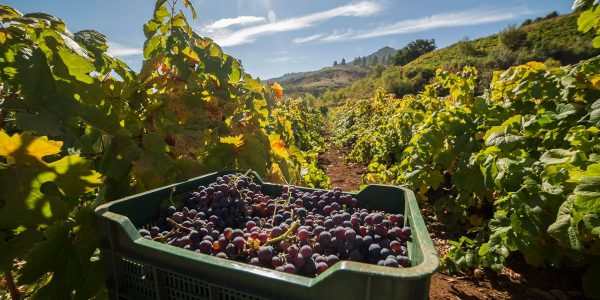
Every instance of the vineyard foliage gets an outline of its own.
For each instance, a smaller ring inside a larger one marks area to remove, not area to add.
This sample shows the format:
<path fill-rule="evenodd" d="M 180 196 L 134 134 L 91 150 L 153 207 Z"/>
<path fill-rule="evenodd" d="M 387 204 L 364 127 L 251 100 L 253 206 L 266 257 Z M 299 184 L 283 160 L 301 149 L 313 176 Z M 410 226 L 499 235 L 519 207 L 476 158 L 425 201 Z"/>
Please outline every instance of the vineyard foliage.
<path fill-rule="evenodd" d="M 26 262 L 18 271 L 18 283 L 37 286 L 33 299 L 87 299 L 102 291 L 103 275 L 96 251 L 98 241 L 93 210 L 97 205 L 125 196 L 213 171 L 227 169 L 252 169 L 270 180 L 291 182 L 317 187 L 328 187 L 330 181 L 316 163 L 317 152 L 323 150 L 325 144 L 313 133 L 322 130 L 321 115 L 298 100 L 279 104 L 283 91 L 278 84 L 266 85 L 246 73 L 238 60 L 224 53 L 212 40 L 200 36 L 192 30 L 186 18 L 197 16 L 189 0 L 177 1 L 157 0 L 152 18 L 142 28 L 147 39 L 143 51 L 144 59 L 140 73 L 134 72 L 124 62 L 109 55 L 106 37 L 97 31 L 85 30 L 71 34 L 62 20 L 44 13 L 23 14 L 7 6 L 0 6 L 0 177 L 0 268 L 3 272 L 15 271 L 15 259 Z"/>
<path fill-rule="evenodd" d="M 568 67 L 550 68 L 539 62 L 532 62 L 495 73 L 488 90 L 477 96 L 477 70 L 467 67 L 457 74 L 439 69 L 434 80 L 423 92 L 398 99 L 378 91 L 372 99 L 351 100 L 331 111 L 335 140 L 352 148 L 347 159 L 368 164 L 368 172 L 363 178 L 365 183 L 382 182 L 403 185 L 415 190 L 420 198 L 431 203 L 437 217 L 448 229 L 465 233 L 442 263 L 447 271 L 456 271 L 481 266 L 500 271 L 510 252 L 521 252 L 528 264 L 537 266 L 548 264 L 556 267 L 573 266 L 588 266 L 588 271 L 583 277 L 584 288 L 593 296 L 593 281 L 600 268 L 597 258 L 600 254 L 600 58 L 593 58 Z"/>
<path fill-rule="evenodd" d="M 282 143 L 290 146 L 279 156 L 283 159 L 287 159 L 287 161 L 281 161 L 280 165 L 286 166 L 286 168 L 275 170 L 278 171 L 294 168 L 296 172 L 275 173 L 272 177 L 275 182 L 282 182 L 278 179 L 289 178 L 288 183 L 299 183 L 311 187 L 330 187 L 331 181 L 318 164 L 318 154 L 326 150 L 324 135 L 324 119 L 322 113 L 318 110 L 307 105 L 306 101 L 299 99 L 286 99 L 288 100 L 278 102 L 272 112 L 271 117 L 271 123 L 268 127 L 269 137 L 271 139 L 272 147 L 276 148 L 277 143 Z"/>

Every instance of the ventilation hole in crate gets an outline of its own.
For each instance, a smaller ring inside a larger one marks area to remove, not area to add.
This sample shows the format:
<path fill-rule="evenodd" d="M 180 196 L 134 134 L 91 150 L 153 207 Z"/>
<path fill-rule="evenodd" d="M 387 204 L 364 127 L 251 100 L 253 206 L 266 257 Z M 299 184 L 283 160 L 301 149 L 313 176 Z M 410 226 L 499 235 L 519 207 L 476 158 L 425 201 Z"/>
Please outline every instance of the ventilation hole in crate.
<path fill-rule="evenodd" d="M 234 290 L 218 287 L 218 299 L 221 300 L 262 300 L 265 298 L 258 297 L 250 294 L 244 293 Z"/>
<path fill-rule="evenodd" d="M 167 299 L 188 300 L 205 300 L 211 299 L 211 292 L 210 285 L 202 281 L 186 276 L 166 271 L 165 272 L 165 283 L 164 287 L 167 295 Z"/>
<path fill-rule="evenodd" d="M 207 300 L 211 299 L 228 300 L 263 300 L 263 298 L 218 286 L 210 284 L 200 280 L 190 277 L 167 271 L 165 271 L 165 282 L 164 286 L 168 300 Z"/>
<path fill-rule="evenodd" d="M 123 257 L 122 261 L 123 263 L 121 273 L 123 280 L 123 284 L 124 288 L 131 292 L 151 298 L 156 298 L 157 296 L 153 268 L 149 266 L 128 258 Z"/>

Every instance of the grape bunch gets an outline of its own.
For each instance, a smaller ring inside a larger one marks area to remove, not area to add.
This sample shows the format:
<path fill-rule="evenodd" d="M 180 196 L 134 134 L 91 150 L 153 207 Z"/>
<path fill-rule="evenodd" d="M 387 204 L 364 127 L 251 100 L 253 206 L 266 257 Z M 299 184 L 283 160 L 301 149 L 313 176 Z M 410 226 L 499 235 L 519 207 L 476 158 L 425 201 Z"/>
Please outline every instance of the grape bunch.
<path fill-rule="evenodd" d="M 284 186 L 280 197 L 272 197 L 261 192 L 261 187 L 244 174 L 234 174 L 218 177 L 215 183 L 200 187 L 183 198 L 181 207 L 161 207 L 155 227 L 138 229 L 141 236 L 156 241 L 225 259 L 230 259 L 289 273 L 313 277 L 323 272 L 341 260 L 348 260 L 398 268 L 409 267 L 411 264 L 405 242 L 411 237 L 411 229 L 404 226 L 404 216 L 400 214 L 389 214 L 379 211 L 371 211 L 357 207 L 357 199 L 337 188 L 331 191 L 304 192 L 292 186 Z"/>

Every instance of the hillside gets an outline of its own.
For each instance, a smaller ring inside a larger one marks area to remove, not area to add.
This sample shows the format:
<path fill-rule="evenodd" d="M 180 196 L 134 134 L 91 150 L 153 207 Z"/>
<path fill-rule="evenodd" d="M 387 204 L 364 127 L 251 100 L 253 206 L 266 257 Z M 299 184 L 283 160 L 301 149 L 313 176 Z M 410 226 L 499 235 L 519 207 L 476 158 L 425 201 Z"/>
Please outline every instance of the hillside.
<path fill-rule="evenodd" d="M 600 54 L 600 50 L 592 48 L 593 33 L 583 34 L 577 31 L 577 20 L 578 14 L 568 14 L 535 22 L 518 28 L 517 32 L 504 33 L 504 36 L 519 39 L 517 46 L 512 48 L 500 40 L 503 32 L 474 40 L 465 39 L 452 45 L 425 54 L 406 65 L 389 67 L 380 74 L 361 79 L 342 89 L 328 91 L 319 98 L 322 105 L 334 105 L 344 99 L 366 97 L 371 96 L 375 89 L 382 88 L 386 91 L 398 95 L 418 92 L 435 74 L 436 69 L 458 70 L 465 66 L 474 66 L 478 69 L 481 86 L 490 81 L 493 71 L 505 69 L 513 65 L 521 64 L 530 61 L 540 61 L 552 66 L 570 64 Z"/>
<path fill-rule="evenodd" d="M 275 81 L 281 83 L 287 95 L 303 95 L 307 93 L 317 96 L 328 90 L 341 88 L 348 85 L 357 80 L 366 77 L 370 68 L 350 65 L 338 65 L 334 67 L 326 67 L 316 71 L 293 73 L 287 74 L 277 78 L 266 80 L 268 82 Z"/>
<path fill-rule="evenodd" d="M 319 96 L 326 91 L 338 89 L 347 86 L 353 82 L 368 75 L 370 71 L 370 67 L 361 65 L 360 61 L 361 57 L 358 57 L 344 65 L 339 64 L 332 67 L 325 67 L 319 70 L 314 71 L 302 72 L 288 73 L 282 76 L 265 80 L 262 82 L 277 82 L 281 84 L 286 92 L 286 95 L 294 96 L 295 95 L 300 96 L 309 93 L 315 96 Z M 380 62 L 394 55 L 397 50 L 388 46 L 386 46 L 364 57 L 366 62 L 371 62 L 376 56 L 376 61 Z"/>

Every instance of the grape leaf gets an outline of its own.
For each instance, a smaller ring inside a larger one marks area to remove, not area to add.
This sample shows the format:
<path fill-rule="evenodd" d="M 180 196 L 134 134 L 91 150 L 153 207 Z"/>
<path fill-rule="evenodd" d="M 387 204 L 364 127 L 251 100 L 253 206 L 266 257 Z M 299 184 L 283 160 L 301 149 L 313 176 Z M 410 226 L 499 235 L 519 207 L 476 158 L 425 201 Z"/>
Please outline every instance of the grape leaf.
<path fill-rule="evenodd" d="M 285 142 L 279 139 L 280 140 L 275 140 L 270 142 L 271 146 L 271 150 L 277 155 L 285 159 L 289 158 L 289 155 L 285 147 Z"/>
<path fill-rule="evenodd" d="M 581 248 L 581 243 L 579 239 L 577 229 L 573 225 L 573 219 L 571 214 L 571 210 L 573 206 L 573 198 L 570 198 L 562 204 L 559 209 L 556 220 L 554 223 L 549 226 L 547 231 L 549 235 L 553 236 L 556 240 L 566 244 L 572 249 L 577 250 Z"/>
<path fill-rule="evenodd" d="M 7 20 L 20 17 L 23 15 L 20 12 L 13 8 L 9 6 L 5 5 L 0 5 L 0 19 Z"/>
<path fill-rule="evenodd" d="M 15 235 L 0 233 L 0 248 L 3 254 L 0 257 L 0 271 L 8 271 L 12 269 L 13 265 L 13 260 L 16 258 L 22 257 L 23 253 L 23 249 L 29 249 L 33 247 L 33 245 L 41 241 L 43 237 L 40 231 L 33 229 L 27 229 Z"/>
<path fill-rule="evenodd" d="M 578 24 L 578 30 L 584 32 L 584 33 L 590 31 L 595 25 L 597 21 L 598 17 L 600 13 L 600 9 L 598 9 L 598 6 L 593 6 L 591 9 L 587 10 L 580 14 L 580 15 L 577 22 Z"/>
<path fill-rule="evenodd" d="M 486 141 L 486 145 L 491 146 L 496 146 L 500 147 L 512 145 L 521 141 L 525 140 L 527 138 L 524 136 L 518 135 L 502 132 L 495 132 L 490 135 Z"/>
<path fill-rule="evenodd" d="M 237 136 L 233 136 L 221 137 L 219 141 L 224 144 L 228 144 L 233 145 L 235 149 L 238 149 L 244 145 L 243 135 L 239 135 Z"/>
<path fill-rule="evenodd" d="M 600 108 L 593 110 L 590 113 L 589 119 L 590 123 L 594 124 L 596 126 L 600 126 Z"/>
<path fill-rule="evenodd" d="M 589 229 L 592 234 L 600 236 L 600 214 L 588 214 L 583 217 L 583 219 L 584 223 L 588 229 Z"/>
<path fill-rule="evenodd" d="M 547 165 L 552 165 L 565 163 L 569 161 L 574 154 L 574 153 L 568 150 L 562 149 L 551 149 L 543 154 L 540 158 L 541 162 Z"/>
<path fill-rule="evenodd" d="M 43 224 L 49 224 L 52 220 L 64 218 L 76 203 L 70 202 L 67 198 L 76 198 L 98 187 L 100 183 L 100 174 L 90 170 L 87 161 L 77 155 L 67 156 L 48 164 L 42 158 L 51 155 L 58 154 L 62 143 L 54 141 L 50 141 L 45 137 L 36 137 L 29 134 L 17 134 L 10 136 L 0 130 L 0 156 L 7 156 L 7 164 L 0 165 L 0 198 L 6 202 L 0 210 L 0 229 L 13 229 L 20 226 L 31 227 Z M 50 182 L 55 184 L 60 191 L 61 195 L 48 195 L 43 193 L 41 189 L 44 184 Z"/>
<path fill-rule="evenodd" d="M 86 59 L 69 51 L 63 50 L 59 50 L 58 54 L 62 62 L 62 67 L 64 67 L 70 75 L 74 77 L 77 81 L 85 83 L 90 84 L 94 82 L 93 78 L 88 75 L 91 72 L 95 70 L 93 64 Z"/>
<path fill-rule="evenodd" d="M 159 187 L 173 181 L 177 176 L 177 170 L 174 168 L 173 161 L 167 153 L 168 147 L 163 138 L 159 134 L 153 133 L 149 133 L 144 137 L 142 142 L 143 150 L 140 159 L 136 161 L 132 170 L 144 188 L 149 189 Z"/>

